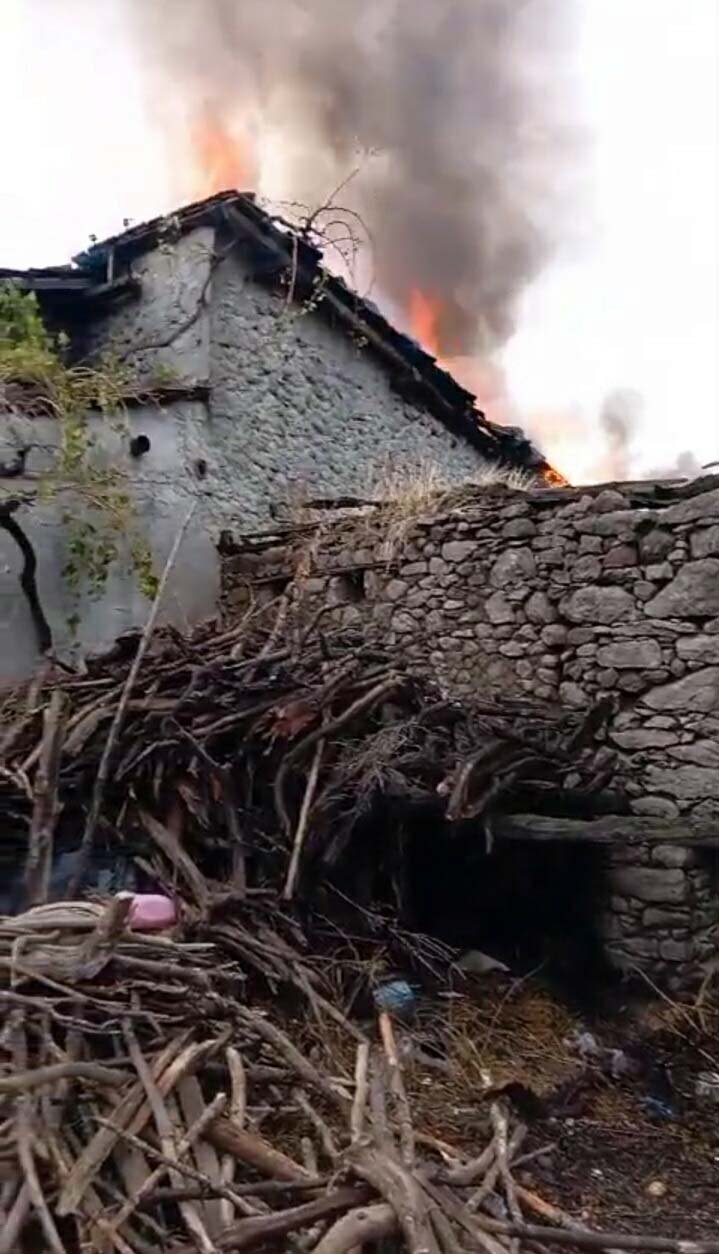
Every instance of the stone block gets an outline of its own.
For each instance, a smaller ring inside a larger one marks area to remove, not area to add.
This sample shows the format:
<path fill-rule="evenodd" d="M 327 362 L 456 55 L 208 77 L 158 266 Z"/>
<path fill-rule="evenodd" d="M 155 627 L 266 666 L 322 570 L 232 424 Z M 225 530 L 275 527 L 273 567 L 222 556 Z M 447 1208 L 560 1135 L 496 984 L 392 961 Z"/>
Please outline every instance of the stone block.
<path fill-rule="evenodd" d="M 572 682 L 563 682 L 559 688 L 559 693 L 560 701 L 571 708 L 583 708 L 587 705 L 588 701 L 587 695 L 584 689 L 577 684 Z"/>
<path fill-rule="evenodd" d="M 581 553 L 590 553 L 594 554 L 601 553 L 603 548 L 603 542 L 601 537 L 588 534 L 584 534 L 580 536 L 579 547 Z"/>
<path fill-rule="evenodd" d="M 719 559 L 710 557 L 689 562 L 682 566 L 669 584 L 647 603 L 645 611 L 650 617 L 685 617 L 688 613 L 693 617 L 707 616 L 719 614 Z"/>
<path fill-rule="evenodd" d="M 707 667 L 671 683 L 654 688 L 644 695 L 642 699 L 643 705 L 655 710 L 697 711 L 707 713 L 719 709 L 719 667 Z"/>
<path fill-rule="evenodd" d="M 512 539 L 532 538 L 536 533 L 536 526 L 530 519 L 523 517 L 514 519 L 505 524 L 502 530 L 502 534 L 505 538 Z"/>
<path fill-rule="evenodd" d="M 384 587 L 384 599 L 393 602 L 399 600 L 408 592 L 408 585 L 402 580 L 393 579 Z"/>
<path fill-rule="evenodd" d="M 695 522 L 719 516 L 719 488 L 679 502 L 663 511 L 662 516 L 663 520 L 672 525 Z"/>
<path fill-rule="evenodd" d="M 719 801 L 719 773 L 716 769 L 690 765 L 685 765 L 675 768 L 649 765 L 645 770 L 644 781 L 649 791 L 667 794 L 679 801 L 700 801 L 706 799 Z"/>
<path fill-rule="evenodd" d="M 616 568 L 637 566 L 638 561 L 638 554 L 636 549 L 633 545 L 623 544 L 612 548 L 603 556 L 603 565 L 609 568 Z"/>
<path fill-rule="evenodd" d="M 600 687 L 608 691 L 614 689 L 618 682 L 619 676 L 616 670 L 611 668 L 599 670 L 597 674 L 597 681 Z"/>
<path fill-rule="evenodd" d="M 672 565 L 668 562 L 647 565 L 645 573 L 647 580 L 660 581 L 672 579 L 674 572 Z"/>
<path fill-rule="evenodd" d="M 659 939 L 644 937 L 626 937 L 618 942 L 616 948 L 612 946 L 612 953 L 621 954 L 631 958 L 655 958 L 659 956 Z"/>
<path fill-rule="evenodd" d="M 631 619 L 635 614 L 634 602 L 628 592 L 621 588 L 614 586 L 607 587 L 591 584 L 571 592 L 562 605 L 563 614 L 574 624 L 610 624 Z"/>
<path fill-rule="evenodd" d="M 660 666 L 662 661 L 660 644 L 654 639 L 648 638 L 640 639 L 616 641 L 600 647 L 598 653 L 597 658 L 599 665 L 619 669 L 649 669 Z"/>
<path fill-rule="evenodd" d="M 596 555 L 590 554 L 586 554 L 577 558 L 572 567 L 572 575 L 575 582 L 594 581 L 600 577 L 601 573 L 601 561 Z"/>
<path fill-rule="evenodd" d="M 609 732 L 611 741 L 623 750 L 631 752 L 641 751 L 677 745 L 679 741 L 679 734 L 675 731 L 667 731 L 645 727 L 634 730 Z"/>
<path fill-rule="evenodd" d="M 485 601 L 485 610 L 490 623 L 495 624 L 503 624 L 515 622 L 515 614 L 513 609 L 503 592 L 497 591 Z"/>
<path fill-rule="evenodd" d="M 580 520 L 576 524 L 579 530 L 606 537 L 632 538 L 636 528 L 645 517 L 653 517 L 644 511 L 628 509 L 619 509 L 621 510 L 610 511 L 599 517 L 595 516 Z"/>
<path fill-rule="evenodd" d="M 554 648 L 560 647 L 566 643 L 567 639 L 567 628 L 560 624 L 549 624 L 542 629 L 541 634 L 541 638 L 543 642 L 547 647 Z"/>
<path fill-rule="evenodd" d="M 471 540 L 453 540 L 444 544 L 441 549 L 441 555 L 443 560 L 448 563 L 454 563 L 461 562 L 476 554 L 478 550 L 478 546 L 477 541 Z"/>
<path fill-rule="evenodd" d="M 655 595 L 657 590 L 655 584 L 645 580 L 639 580 L 633 586 L 632 591 L 637 600 L 645 603 L 651 600 Z"/>
<path fill-rule="evenodd" d="M 536 564 L 534 556 L 529 548 L 519 548 L 515 549 L 507 549 L 494 564 L 489 574 L 489 583 L 495 588 L 505 588 L 513 586 L 519 581 L 533 578 L 536 573 Z"/>
<path fill-rule="evenodd" d="M 552 686 L 557 683 L 557 677 L 554 671 L 540 666 L 536 671 L 537 679 L 540 683 Z"/>
<path fill-rule="evenodd" d="M 511 658 L 517 658 L 521 657 L 526 653 L 527 647 L 523 642 L 515 640 L 511 640 L 500 646 L 499 651 L 500 655 Z"/>
<path fill-rule="evenodd" d="M 719 768 L 719 740 L 699 740 L 688 744 L 684 744 L 670 750 L 670 756 L 679 761 L 705 767 Z"/>
<path fill-rule="evenodd" d="M 693 533 L 690 538 L 691 552 L 694 558 L 702 558 L 707 556 L 719 554 L 719 525 L 715 524 Z"/>
<path fill-rule="evenodd" d="M 677 656 L 685 662 L 693 662 L 705 665 L 719 664 L 719 635 L 713 634 L 701 634 L 692 636 L 685 636 L 676 641 Z"/>
<path fill-rule="evenodd" d="M 670 909 L 655 907 L 648 907 L 642 913 L 642 925 L 647 928 L 688 927 L 691 912 L 683 909 Z"/>
<path fill-rule="evenodd" d="M 545 592 L 536 591 L 529 598 L 524 607 L 524 613 L 531 623 L 540 624 L 550 624 L 557 618 L 556 612 Z"/>
<path fill-rule="evenodd" d="M 565 555 L 564 551 L 558 548 L 552 548 L 545 551 L 541 556 L 541 560 L 545 565 L 554 566 L 560 566 L 564 564 L 565 559 Z"/>
<path fill-rule="evenodd" d="M 661 958 L 666 961 L 679 962 L 687 962 L 693 955 L 693 946 L 691 941 L 670 939 L 659 942 L 659 953 Z"/>
<path fill-rule="evenodd" d="M 621 691 L 634 694 L 638 694 L 647 688 L 653 679 L 646 677 L 646 673 L 642 674 L 635 672 L 625 671 L 618 675 L 617 685 Z M 664 679 L 668 678 L 668 672 L 655 672 L 656 676 Z"/>
<path fill-rule="evenodd" d="M 643 563 L 659 562 L 668 556 L 674 546 L 674 538 L 671 533 L 660 528 L 655 528 L 639 539 L 639 550 L 640 558 Z"/>
<path fill-rule="evenodd" d="M 569 630 L 567 637 L 568 644 L 579 645 L 593 641 L 595 634 L 594 629 L 589 627 L 576 627 Z"/>
<path fill-rule="evenodd" d="M 686 869 L 696 865 L 697 855 L 694 850 L 683 846 L 662 844 L 653 846 L 651 850 L 651 858 L 652 862 L 668 868 Z"/>
<path fill-rule="evenodd" d="M 391 620 L 391 626 L 394 631 L 403 634 L 411 634 L 418 630 L 419 624 L 417 620 L 410 614 L 405 611 L 402 611 L 394 614 Z"/>
<path fill-rule="evenodd" d="M 596 513 L 609 513 L 619 510 L 623 510 L 627 503 L 625 497 L 615 489 L 605 488 L 599 492 L 596 497 L 590 498 L 591 502 L 590 509 Z"/>
<path fill-rule="evenodd" d="M 556 695 L 556 689 L 546 684 L 536 683 L 533 686 L 533 695 L 539 700 L 546 700 L 555 699 Z"/>
<path fill-rule="evenodd" d="M 655 903 L 680 903 L 685 900 L 687 892 L 687 884 L 685 875 L 681 870 L 650 867 L 622 867 L 611 870 L 611 887 L 622 895 L 637 898 L 640 902 Z"/>

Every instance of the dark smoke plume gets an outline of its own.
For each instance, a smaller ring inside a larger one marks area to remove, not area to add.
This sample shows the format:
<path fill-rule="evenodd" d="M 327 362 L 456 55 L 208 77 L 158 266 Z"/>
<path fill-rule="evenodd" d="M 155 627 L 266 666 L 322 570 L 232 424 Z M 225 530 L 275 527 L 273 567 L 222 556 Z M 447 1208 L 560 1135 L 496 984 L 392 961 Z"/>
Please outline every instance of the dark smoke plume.
<path fill-rule="evenodd" d="M 577 0 L 125 0 L 156 100 L 229 118 L 242 110 L 281 137 L 297 197 L 316 207 L 356 167 L 358 171 L 341 193 L 339 202 L 360 212 L 370 234 L 377 291 L 406 311 L 413 287 L 443 302 L 438 331 L 441 355 L 489 354 L 511 335 L 522 290 L 539 273 L 576 216 L 576 197 L 584 140 L 577 128 L 571 78 Z"/>

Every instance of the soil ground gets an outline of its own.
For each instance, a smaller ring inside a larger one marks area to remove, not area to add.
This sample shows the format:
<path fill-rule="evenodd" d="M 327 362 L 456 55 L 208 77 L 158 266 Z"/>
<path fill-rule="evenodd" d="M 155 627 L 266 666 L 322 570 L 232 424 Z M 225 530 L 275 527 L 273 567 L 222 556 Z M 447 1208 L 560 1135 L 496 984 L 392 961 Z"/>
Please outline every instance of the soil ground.
<path fill-rule="evenodd" d="M 519 1180 L 547 1201 L 592 1226 L 625 1231 L 708 1239 L 719 1229 L 719 1106 L 695 1094 L 699 1073 L 719 1070 L 719 1008 L 709 1005 L 699 1020 L 693 1009 L 657 996 L 647 998 L 641 990 L 610 989 L 593 1010 L 573 1006 L 570 999 L 533 977 L 520 981 L 479 979 L 470 991 L 420 1008 L 419 1023 L 409 1034 L 412 1061 L 407 1073 L 415 1104 L 415 1124 L 466 1151 L 484 1143 L 480 1130 L 486 1117 L 487 1093 L 502 1088 L 529 1130 L 523 1153 L 550 1147 L 517 1173 Z M 579 1056 L 570 1039 L 578 1031 L 590 1031 L 602 1047 L 624 1050 L 635 1074 L 613 1079 L 600 1064 Z"/>

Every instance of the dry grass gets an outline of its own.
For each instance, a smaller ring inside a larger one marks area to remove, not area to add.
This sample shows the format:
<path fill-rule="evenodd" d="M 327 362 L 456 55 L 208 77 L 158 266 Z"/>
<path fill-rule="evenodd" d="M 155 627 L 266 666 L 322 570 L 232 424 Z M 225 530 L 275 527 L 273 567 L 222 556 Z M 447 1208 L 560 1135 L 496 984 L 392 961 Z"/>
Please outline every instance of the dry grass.
<path fill-rule="evenodd" d="M 483 1095 L 510 1082 L 523 1084 L 541 1098 L 580 1073 L 583 1064 L 564 1042 L 578 1024 L 571 1012 L 535 981 L 481 980 L 473 995 L 457 994 L 421 1002 L 417 1021 L 408 1031 L 395 1027 L 403 1060 L 405 1084 L 413 1109 L 416 1130 L 465 1150 L 472 1150 L 481 1142 L 489 1108 Z M 317 1022 L 307 1017 L 293 1025 L 293 1039 L 315 1062 L 337 1078 L 350 1078 L 354 1063 L 354 1043 L 337 1025 Z"/>
<path fill-rule="evenodd" d="M 345 548 L 368 549 L 375 553 L 380 561 L 389 565 L 400 556 L 420 520 L 436 519 L 448 514 L 467 513 L 481 498 L 481 490 L 503 486 L 509 491 L 528 491 L 537 484 L 537 477 L 531 473 L 502 464 L 485 463 L 471 476 L 459 483 L 451 479 L 437 463 L 425 459 L 408 463 L 384 462 L 370 480 L 357 507 L 339 512 L 312 507 L 307 485 L 294 484 L 283 502 L 283 521 L 286 525 L 303 529 L 298 549 L 308 575 L 326 545 L 341 540 Z M 311 537 L 305 532 L 308 524 L 313 528 Z"/>
<path fill-rule="evenodd" d="M 487 463 L 474 474 L 460 484 L 450 479 L 435 462 L 421 461 L 413 464 L 387 465 L 381 469 L 372 484 L 370 495 L 377 504 L 373 514 L 364 516 L 375 530 L 380 530 L 383 534 L 381 557 L 390 562 L 404 546 L 417 520 L 421 518 L 436 517 L 450 511 L 462 511 L 477 501 L 477 489 L 501 485 L 512 491 L 526 491 L 536 483 L 536 476 L 505 465 Z"/>

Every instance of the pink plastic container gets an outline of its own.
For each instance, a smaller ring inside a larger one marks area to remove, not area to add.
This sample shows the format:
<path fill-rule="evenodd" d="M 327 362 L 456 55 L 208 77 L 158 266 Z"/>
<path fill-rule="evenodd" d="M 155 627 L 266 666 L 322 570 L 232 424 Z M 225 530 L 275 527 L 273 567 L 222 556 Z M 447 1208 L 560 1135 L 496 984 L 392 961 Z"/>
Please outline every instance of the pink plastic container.
<path fill-rule="evenodd" d="M 174 926 L 177 921 L 177 913 L 175 904 L 169 897 L 158 894 L 134 894 L 129 914 L 129 924 L 131 929 L 140 931 L 161 930 Z"/>

